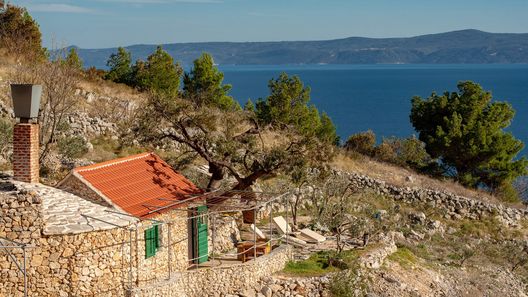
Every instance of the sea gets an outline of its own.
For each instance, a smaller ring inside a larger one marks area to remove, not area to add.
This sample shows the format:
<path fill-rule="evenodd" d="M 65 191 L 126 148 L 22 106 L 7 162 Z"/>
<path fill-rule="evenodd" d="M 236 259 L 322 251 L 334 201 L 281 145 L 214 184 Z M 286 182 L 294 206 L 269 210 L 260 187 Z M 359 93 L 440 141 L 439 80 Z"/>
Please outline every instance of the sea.
<path fill-rule="evenodd" d="M 220 65 L 219 69 L 224 72 L 224 82 L 232 85 L 231 95 L 243 105 L 250 98 L 254 101 L 259 98 L 264 98 L 269 94 L 268 85 L 269 80 L 278 77 L 281 72 L 299 76 L 306 86 L 311 88 L 311 102 L 331 117 L 342 140 L 346 140 L 352 134 L 371 129 L 377 136 L 379 141 L 384 138 L 393 136 L 402 137 L 417 136 L 409 120 L 411 105 L 411 98 L 415 96 L 428 97 L 433 92 L 440 93 L 457 91 L 457 82 L 469 80 L 479 83 L 484 89 L 491 92 L 494 100 L 511 103 L 516 112 L 511 126 L 506 129 L 528 146 L 528 64 L 512 64 L 470 65 L 466 64 L 446 65 L 424 65 L 392 64 L 390 65 Z M 525 148 L 517 157 L 528 156 L 528 148 Z"/>

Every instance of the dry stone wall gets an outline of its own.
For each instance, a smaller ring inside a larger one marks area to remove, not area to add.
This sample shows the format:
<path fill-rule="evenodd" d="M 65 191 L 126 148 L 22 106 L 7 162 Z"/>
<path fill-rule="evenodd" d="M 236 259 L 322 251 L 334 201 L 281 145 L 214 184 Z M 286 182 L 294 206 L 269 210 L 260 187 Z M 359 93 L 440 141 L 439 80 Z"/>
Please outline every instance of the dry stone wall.
<path fill-rule="evenodd" d="M 417 203 L 427 205 L 445 210 L 445 217 L 453 219 L 473 219 L 477 220 L 486 217 L 495 217 L 501 221 L 506 225 L 513 227 L 519 227 L 521 220 L 526 219 L 528 215 L 528 208 L 520 209 L 508 207 L 501 204 L 496 204 L 492 203 L 460 196 L 446 191 L 441 191 L 412 187 L 398 187 L 367 176 L 354 173 L 350 173 L 349 177 L 352 184 L 357 190 L 370 190 L 378 194 L 389 196 L 396 200 L 411 204 Z"/>
<path fill-rule="evenodd" d="M 229 294 L 234 294 L 252 288 L 253 290 L 258 287 L 259 281 L 265 277 L 268 277 L 275 272 L 282 270 L 287 262 L 291 259 L 292 251 L 292 246 L 280 246 L 267 255 L 258 258 L 254 261 L 223 267 L 209 268 L 205 268 L 177 273 L 171 279 L 151 285 L 134 289 L 131 293 L 130 297 L 186 297 L 225 296 Z"/>
<path fill-rule="evenodd" d="M 287 297 L 291 296 L 314 297 L 332 297 L 329 288 L 332 275 L 324 275 L 326 276 L 312 277 L 284 277 L 276 276 L 264 278 L 261 283 L 261 286 L 253 295 L 263 297 Z M 228 297 L 237 297 L 240 295 L 234 295 L 232 296 L 225 296 Z M 251 293 L 245 295 L 251 295 Z"/>
<path fill-rule="evenodd" d="M 92 117 L 86 113 L 80 111 L 76 111 L 66 116 L 66 121 L 69 126 L 68 134 L 72 135 L 95 136 L 118 136 L 118 128 L 115 123 L 111 123 L 100 117 Z"/>
<path fill-rule="evenodd" d="M 34 196 L 26 192 L 22 192 L 15 195 L 6 195 L 0 192 L 0 237 L 15 241 L 21 244 L 33 245 L 38 244 L 43 223 L 40 214 L 42 202 L 39 197 Z M 9 257 L 6 250 L 0 250 L 0 296 L 21 296 L 23 291 L 23 274 L 19 270 L 15 261 Z M 16 248 L 10 248 L 9 251 L 20 265 L 23 261 L 23 253 L 22 249 Z M 0 183 L 0 191 L 13 190 L 12 185 L 8 183 Z M 5 240 L 0 240 L 0 245 L 14 246 L 12 242 Z"/>

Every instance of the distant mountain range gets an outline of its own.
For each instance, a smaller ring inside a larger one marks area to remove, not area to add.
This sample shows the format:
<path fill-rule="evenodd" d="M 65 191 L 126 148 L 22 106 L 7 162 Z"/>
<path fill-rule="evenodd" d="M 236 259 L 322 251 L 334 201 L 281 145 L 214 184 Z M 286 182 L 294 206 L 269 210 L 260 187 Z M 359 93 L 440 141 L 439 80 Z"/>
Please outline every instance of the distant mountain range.
<path fill-rule="evenodd" d="M 319 64 L 457 64 L 528 63 L 528 33 L 521 34 L 505 33 L 491 33 L 475 30 L 463 30 L 451 32 L 404 38 L 375 38 L 353 37 L 341 39 L 322 41 L 241 42 L 214 42 L 162 44 L 163 48 L 184 65 L 189 65 L 203 52 L 210 52 L 214 57 L 216 63 L 223 65 L 230 65 Z M 79 49 L 79 53 L 84 62 L 85 66 L 95 66 L 99 68 L 106 68 L 106 62 L 111 53 L 117 52 L 117 48 L 107 48 L 103 49 Z M 132 53 L 133 59 L 144 59 L 155 50 L 156 45 L 134 45 L 126 47 Z"/>

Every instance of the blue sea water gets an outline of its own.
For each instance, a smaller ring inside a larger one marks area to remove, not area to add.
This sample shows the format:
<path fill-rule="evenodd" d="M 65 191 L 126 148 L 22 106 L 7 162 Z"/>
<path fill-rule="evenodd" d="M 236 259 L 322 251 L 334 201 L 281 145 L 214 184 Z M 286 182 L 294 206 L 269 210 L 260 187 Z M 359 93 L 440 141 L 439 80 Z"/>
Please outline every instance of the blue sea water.
<path fill-rule="evenodd" d="M 492 92 L 494 100 L 507 101 L 515 108 L 516 114 L 509 131 L 528 145 L 528 65 L 458 65 L 311 65 L 289 66 L 282 65 L 272 66 L 219 66 L 225 75 L 224 82 L 233 85 L 231 93 L 243 106 L 249 97 L 254 100 L 268 95 L 267 81 L 283 72 L 293 75 L 298 75 L 305 84 L 311 88 L 312 102 L 321 110 L 327 112 L 337 126 L 338 133 L 344 140 L 351 134 L 372 129 L 379 138 L 392 136 L 405 137 L 416 134 L 409 120 L 411 98 L 416 95 L 426 97 L 433 92 L 456 91 L 457 81 L 471 80 L 481 84 L 484 89 Z M 520 155 L 528 155 L 527 147 Z"/>

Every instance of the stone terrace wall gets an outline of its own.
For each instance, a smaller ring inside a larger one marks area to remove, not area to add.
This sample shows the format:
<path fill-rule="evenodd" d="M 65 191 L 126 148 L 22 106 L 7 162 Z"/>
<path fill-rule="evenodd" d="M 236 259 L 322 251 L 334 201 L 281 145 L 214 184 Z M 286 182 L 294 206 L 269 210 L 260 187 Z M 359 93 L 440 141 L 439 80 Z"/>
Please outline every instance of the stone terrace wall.
<path fill-rule="evenodd" d="M 492 217 L 496 217 L 506 225 L 514 227 L 518 226 L 521 220 L 527 218 L 528 213 L 528 209 L 519 209 L 507 207 L 501 204 L 496 204 L 460 196 L 454 194 L 446 191 L 440 191 L 428 189 L 409 187 L 402 188 L 387 184 L 383 181 L 368 177 L 368 176 L 353 173 L 348 174 L 351 182 L 356 189 L 361 190 L 367 189 L 382 195 L 387 195 L 396 200 L 402 201 L 406 203 L 420 203 L 445 210 L 445 217 L 453 219 L 480 219 L 486 216 Z"/>
<path fill-rule="evenodd" d="M 135 289 L 131 293 L 130 297 L 192 297 L 215 296 L 224 296 L 227 294 L 233 294 L 239 291 L 258 285 L 259 280 L 283 269 L 286 263 L 291 259 L 292 251 L 292 246 L 280 246 L 269 254 L 258 258 L 254 261 L 247 262 L 243 264 L 236 264 L 231 266 L 211 268 L 205 268 L 178 273 L 172 279 L 152 285 Z"/>

